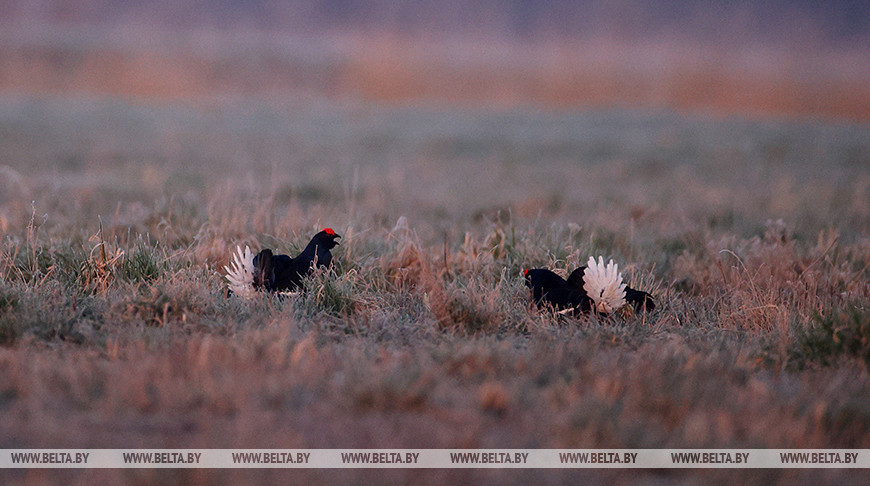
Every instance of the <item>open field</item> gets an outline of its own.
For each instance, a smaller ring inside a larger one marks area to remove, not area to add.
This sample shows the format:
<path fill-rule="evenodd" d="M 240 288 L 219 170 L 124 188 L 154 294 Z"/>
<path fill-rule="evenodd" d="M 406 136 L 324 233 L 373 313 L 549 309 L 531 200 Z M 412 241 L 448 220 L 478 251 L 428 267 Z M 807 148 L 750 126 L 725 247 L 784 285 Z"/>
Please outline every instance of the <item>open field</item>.
<path fill-rule="evenodd" d="M 385 32 L 370 34 L 349 33 L 312 35 L 290 28 L 281 35 L 253 30 L 189 29 L 180 31 L 137 25 L 59 27 L 53 24 L 3 23 L 0 16 L 0 90 L 33 94 L 101 93 L 173 100 L 217 97 L 223 94 L 289 96 L 306 93 L 322 97 L 359 99 L 396 104 L 426 99 L 480 107 L 598 108 L 616 106 L 666 109 L 723 114 L 836 117 L 865 122 L 870 120 L 870 71 L 864 42 L 844 47 L 819 46 L 797 39 L 772 45 L 732 39 L 714 43 L 677 37 L 561 39 L 525 42 L 503 37 L 457 37 Z"/>
<path fill-rule="evenodd" d="M 218 102 L 136 101 L 94 96 L 0 96 L 0 434 L 0 448 L 57 447 L 328 448 L 340 447 L 473 448 L 718 448 L 815 447 L 870 448 L 870 238 L 870 126 L 808 119 L 759 121 L 682 115 L 663 110 L 539 111 L 530 108 L 471 110 L 426 105 L 395 107 L 297 97 L 277 103 L 267 97 L 245 96 Z M 699 482 L 700 472 L 508 471 L 153 471 L 3 472 L 4 478 L 20 483 L 113 481 L 215 484 L 230 481 L 454 482 L 517 483 L 532 481 Z M 660 305 L 652 314 L 623 318 L 558 318 L 531 308 L 520 269 L 540 265 L 564 271 L 599 253 L 622 264 L 630 284 L 656 294 Z M 225 298 L 220 272 L 236 243 L 294 252 L 324 225 L 344 235 L 333 273 L 313 277 L 307 295 L 289 300 Z M 706 471 L 704 480 L 767 484 L 867 482 L 866 471 Z M 400 215 L 407 218 L 409 230 L 392 229 Z"/>

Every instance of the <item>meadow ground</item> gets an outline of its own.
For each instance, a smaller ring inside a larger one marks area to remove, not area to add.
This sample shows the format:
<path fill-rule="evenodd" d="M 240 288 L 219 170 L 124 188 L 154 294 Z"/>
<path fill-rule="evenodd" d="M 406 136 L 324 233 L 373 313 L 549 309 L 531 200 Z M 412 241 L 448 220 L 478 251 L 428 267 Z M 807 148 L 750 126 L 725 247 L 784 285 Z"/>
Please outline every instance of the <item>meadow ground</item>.
<path fill-rule="evenodd" d="M 870 128 L 865 124 L 805 119 L 708 118 L 659 110 L 541 111 L 530 108 L 471 110 L 422 105 L 389 107 L 300 97 L 280 102 L 252 96 L 215 102 L 127 101 L 118 97 L 0 95 L 0 448 L 870 448 L 870 238 Z M 650 483 L 743 482 L 750 484 L 857 483 L 869 480 L 866 471 L 805 470 L 712 471 L 485 471 L 481 470 L 309 471 L 33 471 L 3 471 L 4 479 L 24 484 L 105 482 L 217 484 L 229 481 L 454 482 L 511 483 L 595 480 Z M 566 318 L 533 309 L 520 277 L 524 267 L 543 266 L 563 272 L 584 262 L 592 254 L 617 260 L 631 285 L 654 293 L 659 307 L 650 315 Z M 310 278 L 308 294 L 285 300 L 264 296 L 249 301 L 225 297 L 222 270 L 236 244 L 295 252 L 325 225 L 343 235 L 333 271 Z M 402 215 L 408 227 L 393 228 Z"/>

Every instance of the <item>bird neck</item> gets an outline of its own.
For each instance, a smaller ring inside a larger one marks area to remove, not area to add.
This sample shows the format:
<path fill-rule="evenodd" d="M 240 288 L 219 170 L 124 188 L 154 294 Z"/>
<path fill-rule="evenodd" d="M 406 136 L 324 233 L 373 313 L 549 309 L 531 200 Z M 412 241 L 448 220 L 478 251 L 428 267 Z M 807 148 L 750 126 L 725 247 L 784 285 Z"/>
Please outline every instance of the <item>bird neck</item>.
<path fill-rule="evenodd" d="M 308 259 L 312 259 L 315 257 L 319 245 L 316 242 L 312 241 L 306 247 L 303 251 L 300 256 Z"/>

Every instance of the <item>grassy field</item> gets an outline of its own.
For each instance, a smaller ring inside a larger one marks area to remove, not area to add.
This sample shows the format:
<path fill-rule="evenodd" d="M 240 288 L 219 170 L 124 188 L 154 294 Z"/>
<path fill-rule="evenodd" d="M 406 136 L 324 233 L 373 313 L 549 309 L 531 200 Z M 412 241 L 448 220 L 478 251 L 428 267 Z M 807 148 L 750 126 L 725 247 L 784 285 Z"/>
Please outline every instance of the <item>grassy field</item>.
<path fill-rule="evenodd" d="M 214 102 L 130 101 L 120 97 L 0 95 L 0 448 L 805 448 L 870 448 L 870 129 L 866 124 L 800 119 L 708 118 L 660 110 L 538 111 L 534 109 L 472 110 L 427 105 L 391 107 L 299 97 L 281 101 L 251 96 Z M 699 471 L 246 471 L 3 471 L 4 479 L 24 484 L 115 482 L 216 484 L 231 481 L 451 482 L 499 484 L 596 480 L 649 483 L 744 482 L 749 484 L 866 483 L 867 473 L 829 470 Z M 568 272 L 592 254 L 618 261 L 631 285 L 654 293 L 660 305 L 652 314 L 609 318 L 562 318 L 532 308 L 521 269 L 537 265 Z M 226 299 L 221 271 L 237 243 L 294 253 L 325 225 L 343 235 L 333 272 L 312 277 L 308 294 L 295 298 Z M 393 227 L 403 215 L 408 227 Z"/>
<path fill-rule="evenodd" d="M 98 24 L 64 25 L 3 22 L 0 15 L 0 91 L 27 93 L 95 93 L 174 100 L 218 96 L 228 93 L 282 97 L 305 93 L 327 98 L 350 98 L 394 105 L 428 99 L 479 107 L 514 107 L 529 104 L 553 109 L 625 106 L 744 115 L 825 116 L 865 122 L 870 119 L 870 71 L 864 42 L 842 47 L 808 44 L 793 38 L 774 43 L 719 39 L 713 43 L 673 36 L 601 36 L 589 39 L 548 38 L 535 40 L 510 37 L 432 35 L 384 31 L 307 34 L 291 29 L 276 31 L 205 29 L 163 29 L 143 24 L 103 26 Z"/>

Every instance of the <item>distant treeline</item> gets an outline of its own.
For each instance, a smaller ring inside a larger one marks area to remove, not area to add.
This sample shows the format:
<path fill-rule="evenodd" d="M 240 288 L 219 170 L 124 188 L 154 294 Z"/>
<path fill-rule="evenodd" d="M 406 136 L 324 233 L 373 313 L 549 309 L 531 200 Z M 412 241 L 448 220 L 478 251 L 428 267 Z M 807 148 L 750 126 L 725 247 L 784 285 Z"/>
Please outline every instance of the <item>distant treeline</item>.
<path fill-rule="evenodd" d="M 411 1 L 389 0 L 207 0 L 180 3 L 176 0 L 81 0 L 74 2 L 59 0 L 0 0 L 0 22 L 36 21 L 47 22 L 145 23 L 178 28 L 199 27 L 265 29 L 292 29 L 297 31 L 346 30 L 361 32 L 379 31 L 404 34 L 503 36 L 520 39 L 605 37 L 629 41 L 647 38 L 688 38 L 701 42 L 776 43 L 817 44 L 859 48 L 870 40 L 870 0 L 769 0 L 761 2 L 745 0 L 619 0 L 604 2 L 565 0 L 429 0 Z"/>

